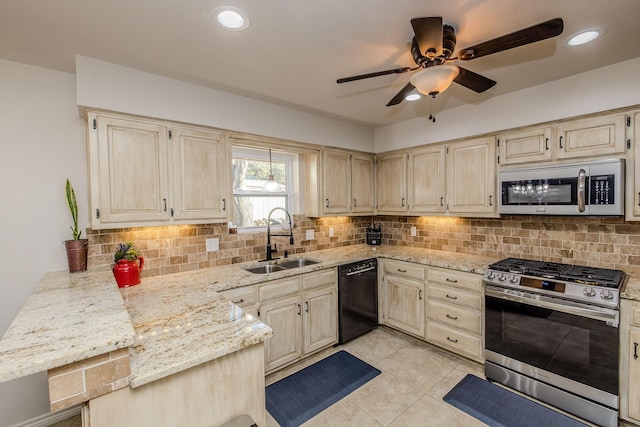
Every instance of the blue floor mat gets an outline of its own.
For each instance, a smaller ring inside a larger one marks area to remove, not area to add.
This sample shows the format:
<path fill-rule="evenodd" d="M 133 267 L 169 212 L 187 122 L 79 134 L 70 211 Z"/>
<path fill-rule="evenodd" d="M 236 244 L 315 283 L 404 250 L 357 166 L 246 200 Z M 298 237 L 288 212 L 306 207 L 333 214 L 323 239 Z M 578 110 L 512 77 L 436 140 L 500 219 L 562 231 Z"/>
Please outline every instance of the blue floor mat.
<path fill-rule="evenodd" d="M 586 427 L 586 425 L 576 420 L 484 380 L 469 374 L 444 396 L 443 400 L 479 420 L 492 427 Z"/>
<path fill-rule="evenodd" d="M 355 390 L 381 373 L 379 370 L 344 351 L 340 351 L 302 370 L 266 387 L 266 407 L 271 416 L 283 427 L 294 427 L 298 426 Z"/>

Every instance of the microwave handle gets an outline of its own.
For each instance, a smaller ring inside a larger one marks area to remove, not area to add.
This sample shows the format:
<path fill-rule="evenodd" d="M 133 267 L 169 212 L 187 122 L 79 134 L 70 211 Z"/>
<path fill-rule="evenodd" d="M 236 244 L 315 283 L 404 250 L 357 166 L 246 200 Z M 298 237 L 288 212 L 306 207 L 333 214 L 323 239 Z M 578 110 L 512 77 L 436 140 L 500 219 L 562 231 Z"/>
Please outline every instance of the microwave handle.
<path fill-rule="evenodd" d="M 581 213 L 585 211 L 586 189 L 586 173 L 584 169 L 580 169 L 578 175 L 578 186 L 577 190 L 578 204 L 578 209 Z"/>

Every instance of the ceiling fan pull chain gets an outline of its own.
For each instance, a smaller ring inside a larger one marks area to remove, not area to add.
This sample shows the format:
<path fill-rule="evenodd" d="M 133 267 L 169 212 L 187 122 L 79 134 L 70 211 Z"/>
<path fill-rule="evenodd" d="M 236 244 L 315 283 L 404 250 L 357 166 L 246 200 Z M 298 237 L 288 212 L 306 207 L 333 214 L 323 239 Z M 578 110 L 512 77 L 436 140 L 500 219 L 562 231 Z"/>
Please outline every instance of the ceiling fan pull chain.
<path fill-rule="evenodd" d="M 436 118 L 435 117 L 432 113 L 433 107 L 433 102 L 435 99 L 435 94 L 433 94 L 430 99 L 429 102 L 430 102 L 429 111 L 430 113 L 428 119 L 434 123 L 436 122 Z"/>

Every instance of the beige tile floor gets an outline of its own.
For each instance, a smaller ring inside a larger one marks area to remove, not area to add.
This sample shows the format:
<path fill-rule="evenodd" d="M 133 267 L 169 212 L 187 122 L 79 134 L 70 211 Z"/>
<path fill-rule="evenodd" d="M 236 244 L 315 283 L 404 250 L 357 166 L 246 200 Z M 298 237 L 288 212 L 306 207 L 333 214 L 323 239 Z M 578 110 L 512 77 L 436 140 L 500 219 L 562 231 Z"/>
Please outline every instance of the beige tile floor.
<path fill-rule="evenodd" d="M 302 427 L 382 427 L 410 427 L 423 426 L 472 427 L 485 425 L 474 418 L 444 402 L 441 398 L 468 373 L 484 378 L 482 365 L 465 359 L 387 328 L 380 327 L 344 345 L 326 350 L 300 363 L 268 376 L 267 385 L 277 381 L 338 351 L 344 349 L 382 371 L 380 375 L 306 422 Z M 79 415 L 54 427 L 79 427 L 81 422 Z M 279 427 L 275 420 L 267 413 L 268 427 Z M 620 426 L 632 426 L 621 422 Z"/>

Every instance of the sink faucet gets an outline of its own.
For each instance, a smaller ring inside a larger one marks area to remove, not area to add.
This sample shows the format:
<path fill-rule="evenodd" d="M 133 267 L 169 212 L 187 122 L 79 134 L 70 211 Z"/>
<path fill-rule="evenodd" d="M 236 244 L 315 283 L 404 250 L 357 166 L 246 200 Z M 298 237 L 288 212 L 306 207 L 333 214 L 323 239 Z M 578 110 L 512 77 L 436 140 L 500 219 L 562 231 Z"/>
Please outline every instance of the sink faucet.
<path fill-rule="evenodd" d="M 275 242 L 272 248 L 271 241 L 271 236 L 278 236 L 289 237 L 289 241 L 292 246 L 294 244 L 293 229 L 292 231 L 293 226 L 292 224 L 291 217 L 287 210 L 281 207 L 276 207 L 269 212 L 267 220 L 267 235 L 266 258 L 267 261 L 273 260 L 273 254 L 277 252 L 277 246 Z M 270 226 L 272 213 L 277 210 L 281 210 L 284 211 L 288 218 L 290 226 L 290 234 L 271 234 Z"/>

